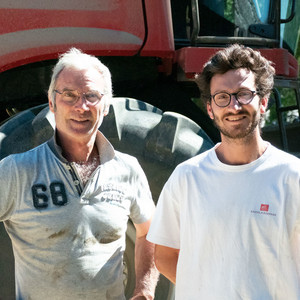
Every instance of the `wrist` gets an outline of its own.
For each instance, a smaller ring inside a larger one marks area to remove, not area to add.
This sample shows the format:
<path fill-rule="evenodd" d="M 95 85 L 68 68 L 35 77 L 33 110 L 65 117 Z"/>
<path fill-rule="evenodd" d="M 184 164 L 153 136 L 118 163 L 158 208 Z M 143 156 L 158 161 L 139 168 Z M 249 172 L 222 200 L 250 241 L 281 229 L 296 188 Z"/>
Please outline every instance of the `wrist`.
<path fill-rule="evenodd" d="M 137 292 L 132 296 L 133 297 L 129 299 L 132 300 L 152 300 L 154 299 L 154 295 L 148 294 L 150 293 Z"/>

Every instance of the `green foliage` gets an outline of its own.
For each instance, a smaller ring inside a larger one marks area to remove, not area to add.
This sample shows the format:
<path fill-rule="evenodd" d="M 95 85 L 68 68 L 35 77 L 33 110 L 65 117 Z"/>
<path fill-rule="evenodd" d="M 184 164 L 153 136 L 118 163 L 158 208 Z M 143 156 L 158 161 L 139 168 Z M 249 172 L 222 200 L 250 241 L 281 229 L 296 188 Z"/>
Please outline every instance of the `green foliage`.
<path fill-rule="evenodd" d="M 296 1 L 296 8 L 295 6 L 296 12 L 293 18 L 290 22 L 281 25 L 281 34 L 283 35 L 284 43 L 284 47 L 288 46 L 292 52 L 297 56 L 295 57 L 299 57 L 299 39 L 300 29 L 299 31 L 300 23 L 300 14 L 299 16 L 300 8 L 300 1 Z M 285 18 L 291 15 L 292 0 L 289 0 L 288 6 L 286 14 L 281 15 L 281 18 Z"/>
<path fill-rule="evenodd" d="M 286 107 L 294 105 L 296 105 L 296 95 L 295 90 L 288 88 L 277 88 L 278 91 L 280 95 L 281 102 L 281 106 Z M 274 94 L 272 94 L 270 98 L 269 104 L 271 104 L 270 109 L 267 111 L 265 121 L 265 126 L 270 125 L 278 125 L 276 107 Z M 299 119 L 298 112 L 297 110 L 292 110 L 290 111 L 284 112 L 283 116 L 286 123 L 291 123 L 295 122 Z"/>
<path fill-rule="evenodd" d="M 231 22 L 234 23 L 234 0 L 227 0 L 225 4 L 225 6 L 224 17 Z"/>
<path fill-rule="evenodd" d="M 298 77 L 300 77 L 300 30 L 299 28 L 298 35 L 298 39 L 297 48 L 295 54 L 295 55 L 297 59 L 299 68 L 298 71 Z"/>

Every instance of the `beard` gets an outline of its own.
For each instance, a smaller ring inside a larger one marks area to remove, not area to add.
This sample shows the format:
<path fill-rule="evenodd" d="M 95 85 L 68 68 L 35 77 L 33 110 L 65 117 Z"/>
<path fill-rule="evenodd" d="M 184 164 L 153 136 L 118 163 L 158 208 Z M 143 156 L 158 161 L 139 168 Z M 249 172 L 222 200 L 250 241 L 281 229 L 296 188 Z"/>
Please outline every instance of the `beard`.
<path fill-rule="evenodd" d="M 226 128 L 222 123 L 220 118 L 214 115 L 213 123 L 223 136 L 228 138 L 232 140 L 241 140 L 246 139 L 246 140 L 253 136 L 254 132 L 258 126 L 260 129 L 260 124 L 262 119 L 262 115 L 257 111 L 253 113 L 251 117 L 250 122 L 247 127 L 243 126 L 243 124 L 235 126 L 235 128 Z M 243 111 L 239 113 L 234 116 L 238 116 L 241 114 L 250 116 L 251 115 L 247 112 Z M 224 119 L 229 116 L 231 116 L 234 114 L 228 114 L 221 117 Z"/>

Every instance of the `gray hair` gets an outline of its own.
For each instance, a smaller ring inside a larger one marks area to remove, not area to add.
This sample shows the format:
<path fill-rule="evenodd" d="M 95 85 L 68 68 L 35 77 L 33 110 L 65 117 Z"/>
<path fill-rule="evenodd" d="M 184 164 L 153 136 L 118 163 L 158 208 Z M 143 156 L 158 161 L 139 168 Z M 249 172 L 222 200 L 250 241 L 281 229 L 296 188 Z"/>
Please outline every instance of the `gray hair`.
<path fill-rule="evenodd" d="M 72 68 L 80 70 L 85 70 L 89 68 L 93 68 L 99 71 L 99 73 L 103 76 L 104 84 L 104 89 L 103 93 L 105 94 L 106 101 L 106 105 L 109 105 L 109 101 L 112 97 L 113 92 L 112 87 L 111 74 L 109 70 L 99 59 L 92 55 L 89 55 L 76 48 L 71 48 L 70 50 L 60 56 L 58 61 L 53 70 L 51 80 L 48 91 L 48 97 L 52 102 L 55 106 L 55 97 L 56 95 L 55 90 L 57 79 L 59 75 L 64 69 L 68 68 Z"/>

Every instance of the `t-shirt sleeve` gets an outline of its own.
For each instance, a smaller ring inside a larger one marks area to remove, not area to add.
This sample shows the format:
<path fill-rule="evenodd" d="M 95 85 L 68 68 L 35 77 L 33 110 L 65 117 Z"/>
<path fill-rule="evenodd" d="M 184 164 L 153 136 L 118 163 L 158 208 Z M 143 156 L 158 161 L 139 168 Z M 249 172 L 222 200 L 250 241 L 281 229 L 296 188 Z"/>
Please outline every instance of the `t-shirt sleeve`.
<path fill-rule="evenodd" d="M 133 187 L 135 191 L 135 198 L 131 206 L 130 211 L 130 217 L 132 221 L 136 224 L 140 224 L 147 221 L 152 217 L 155 206 L 153 201 L 152 196 L 146 176 L 140 165 L 136 159 L 134 159 L 132 167 L 133 167 L 134 173 Z"/>
<path fill-rule="evenodd" d="M 160 195 L 154 216 L 150 228 L 147 238 L 150 242 L 161 245 L 173 248 L 180 249 L 180 205 L 179 201 L 180 197 L 180 184 L 179 175 L 176 168 L 175 170 L 166 183 Z"/>
<path fill-rule="evenodd" d="M 0 221 L 8 220 L 13 213 L 14 212 L 16 203 L 17 187 L 15 172 L 15 164 L 12 157 L 7 157 L 0 161 Z"/>
<path fill-rule="evenodd" d="M 288 202 L 285 209 L 287 217 L 286 216 L 287 221 L 286 223 L 287 229 L 291 234 L 291 239 L 292 252 L 293 258 L 295 262 L 298 274 L 298 277 L 300 277 L 300 170 L 300 165 L 298 160 L 293 167 L 295 169 L 293 174 L 294 176 L 290 176 L 285 184 L 288 194 L 286 198 Z"/>

